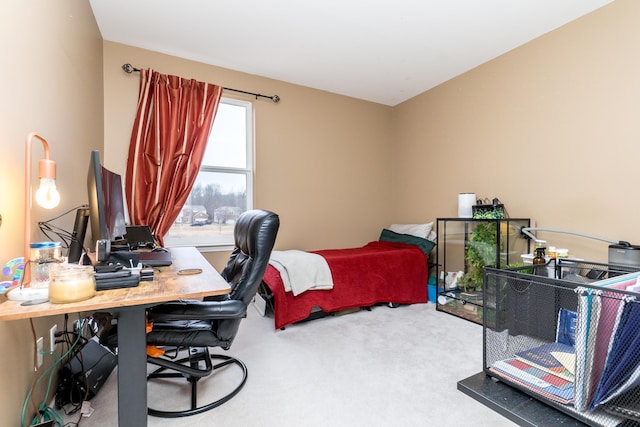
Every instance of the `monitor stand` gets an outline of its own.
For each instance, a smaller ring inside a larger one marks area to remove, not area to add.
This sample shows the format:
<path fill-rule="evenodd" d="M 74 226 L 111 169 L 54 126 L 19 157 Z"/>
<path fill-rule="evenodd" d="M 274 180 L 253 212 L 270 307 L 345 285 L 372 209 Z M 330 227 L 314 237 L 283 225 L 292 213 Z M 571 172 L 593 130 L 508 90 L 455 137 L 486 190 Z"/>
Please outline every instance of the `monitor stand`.
<path fill-rule="evenodd" d="M 90 212 L 89 207 L 82 207 L 78 209 L 77 208 L 75 221 L 68 253 L 68 263 L 78 263 L 84 250 L 84 243 Z"/>

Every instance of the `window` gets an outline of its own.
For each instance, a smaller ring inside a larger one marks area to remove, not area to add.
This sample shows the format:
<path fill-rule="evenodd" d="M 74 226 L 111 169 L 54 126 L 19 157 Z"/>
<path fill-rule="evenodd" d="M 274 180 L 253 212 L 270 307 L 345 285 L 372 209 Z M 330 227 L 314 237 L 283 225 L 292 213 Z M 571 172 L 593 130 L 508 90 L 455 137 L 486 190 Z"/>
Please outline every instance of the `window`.
<path fill-rule="evenodd" d="M 197 246 L 201 248 L 227 247 L 233 245 L 233 228 L 236 220 L 241 213 L 252 208 L 253 122 L 251 103 L 227 98 L 221 98 L 198 176 L 189 197 L 180 214 L 164 239 L 167 246 Z"/>

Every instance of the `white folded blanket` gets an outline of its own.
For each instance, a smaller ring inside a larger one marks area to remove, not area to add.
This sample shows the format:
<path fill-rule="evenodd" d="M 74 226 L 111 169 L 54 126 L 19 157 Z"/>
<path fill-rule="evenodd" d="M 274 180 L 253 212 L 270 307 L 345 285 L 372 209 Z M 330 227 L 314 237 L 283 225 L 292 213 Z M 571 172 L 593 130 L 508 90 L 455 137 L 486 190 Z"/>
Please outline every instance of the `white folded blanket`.
<path fill-rule="evenodd" d="M 298 250 L 288 250 L 286 251 L 272 251 L 270 259 L 270 264 L 279 271 L 284 284 L 285 290 L 291 292 L 296 296 L 307 290 L 325 290 L 333 288 L 333 282 L 330 269 L 325 259 L 320 255 Z"/>

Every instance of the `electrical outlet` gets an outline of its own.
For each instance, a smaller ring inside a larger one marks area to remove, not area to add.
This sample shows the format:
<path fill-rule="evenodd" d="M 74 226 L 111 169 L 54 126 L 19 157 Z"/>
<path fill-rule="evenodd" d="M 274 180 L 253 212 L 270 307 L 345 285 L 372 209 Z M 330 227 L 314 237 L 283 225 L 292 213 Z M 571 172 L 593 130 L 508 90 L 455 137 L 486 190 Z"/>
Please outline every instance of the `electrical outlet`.
<path fill-rule="evenodd" d="M 43 337 L 39 337 L 37 340 L 37 350 L 36 348 L 37 354 L 37 366 L 38 368 L 42 366 L 43 362 Z"/>
<path fill-rule="evenodd" d="M 51 327 L 49 332 L 50 344 L 50 350 L 51 352 L 55 352 L 56 348 L 56 337 L 55 335 L 57 331 L 57 324 Z"/>

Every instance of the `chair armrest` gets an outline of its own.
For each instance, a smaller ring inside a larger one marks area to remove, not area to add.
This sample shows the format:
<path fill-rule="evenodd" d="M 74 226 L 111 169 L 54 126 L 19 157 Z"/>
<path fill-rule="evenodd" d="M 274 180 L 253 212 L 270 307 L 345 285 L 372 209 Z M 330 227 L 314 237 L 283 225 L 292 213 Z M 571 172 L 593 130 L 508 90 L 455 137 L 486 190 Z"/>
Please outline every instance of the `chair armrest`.
<path fill-rule="evenodd" d="M 223 301 L 187 301 L 166 303 L 150 308 L 148 314 L 148 321 L 153 322 L 183 320 L 198 320 L 231 319 L 246 317 L 246 305 L 240 300 L 227 300 Z"/>

